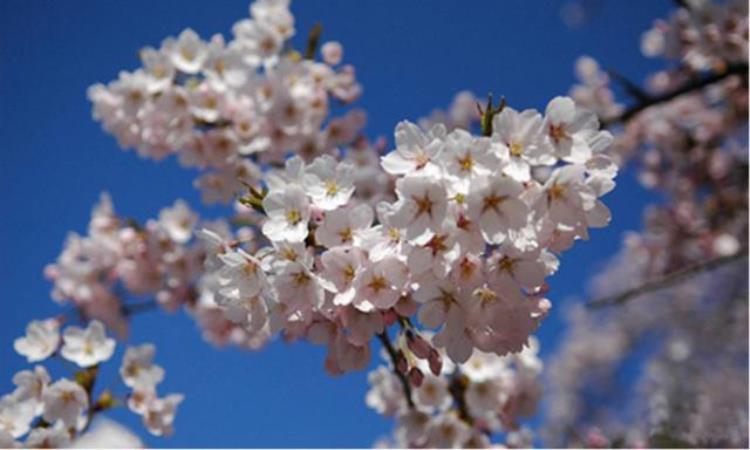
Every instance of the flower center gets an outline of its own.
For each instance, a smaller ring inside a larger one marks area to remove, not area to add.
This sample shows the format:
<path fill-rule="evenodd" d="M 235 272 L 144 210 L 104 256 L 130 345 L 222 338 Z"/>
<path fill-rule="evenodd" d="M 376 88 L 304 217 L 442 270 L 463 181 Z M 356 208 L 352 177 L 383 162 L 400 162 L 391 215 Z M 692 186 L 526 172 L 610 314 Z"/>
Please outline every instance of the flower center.
<path fill-rule="evenodd" d="M 378 295 L 380 291 L 386 289 L 387 285 L 386 279 L 382 276 L 378 275 L 377 276 L 373 276 L 368 286 L 371 290 L 373 290 L 376 295 Z"/>
<path fill-rule="evenodd" d="M 565 192 L 565 188 L 563 185 L 557 184 L 555 183 L 547 189 L 547 193 L 550 199 L 554 200 L 559 199 L 563 197 Z"/>
<path fill-rule="evenodd" d="M 310 278 L 305 272 L 298 272 L 293 275 L 293 280 L 296 286 L 301 286 L 306 284 L 309 282 Z"/>
<path fill-rule="evenodd" d="M 457 158 L 457 160 L 459 164 L 460 169 L 465 172 L 470 172 L 472 169 L 474 164 L 473 159 L 470 153 L 467 153 L 464 157 L 460 158 L 462 157 Z"/>
<path fill-rule="evenodd" d="M 555 124 L 550 124 L 549 129 L 549 135 L 555 142 L 559 142 L 559 141 L 568 137 L 568 134 L 565 128 L 565 124 L 553 125 Z"/>
<path fill-rule="evenodd" d="M 187 61 L 191 61 L 195 58 L 195 54 L 191 49 L 183 47 L 180 51 L 180 56 Z"/>
<path fill-rule="evenodd" d="M 498 270 L 502 272 L 512 272 L 513 270 L 515 261 L 510 258 L 506 257 L 503 257 L 498 263 Z"/>
<path fill-rule="evenodd" d="M 347 227 L 339 232 L 338 234 L 340 238 L 343 243 L 350 243 L 353 239 L 353 233 L 350 227 Z"/>
<path fill-rule="evenodd" d="M 343 275 L 344 279 L 348 282 L 350 282 L 354 279 L 356 272 L 354 267 L 350 264 L 348 264 L 343 270 Z"/>
<path fill-rule="evenodd" d="M 431 248 L 433 257 L 439 253 L 446 251 L 448 247 L 445 242 L 448 236 L 444 235 L 437 235 L 432 237 L 430 241 L 424 247 Z"/>
<path fill-rule="evenodd" d="M 430 162 L 430 159 L 427 154 L 426 154 L 422 151 L 421 151 L 415 156 L 416 168 L 417 169 L 421 169 L 426 166 L 426 164 Z"/>
<path fill-rule="evenodd" d="M 301 216 L 298 210 L 296 209 L 292 209 L 288 211 L 287 210 L 286 217 L 287 221 L 291 224 L 294 225 L 298 224 L 301 220 Z"/>
<path fill-rule="evenodd" d="M 494 193 L 484 197 L 483 201 L 482 214 L 489 210 L 494 210 L 492 211 L 498 212 L 498 208 L 503 201 L 507 197 L 498 195 Z"/>
<path fill-rule="evenodd" d="M 331 197 L 336 195 L 339 191 L 339 188 L 335 180 L 330 180 L 325 182 L 326 195 Z"/>
<path fill-rule="evenodd" d="M 430 214 L 431 216 L 431 211 L 433 203 L 429 197 L 426 194 L 422 197 L 413 197 L 413 199 L 417 205 L 418 210 L 416 215 L 426 214 Z"/>
<path fill-rule="evenodd" d="M 522 144 L 517 142 L 511 142 L 509 145 L 510 154 L 515 157 L 519 157 L 522 155 L 523 151 L 524 148 Z"/>

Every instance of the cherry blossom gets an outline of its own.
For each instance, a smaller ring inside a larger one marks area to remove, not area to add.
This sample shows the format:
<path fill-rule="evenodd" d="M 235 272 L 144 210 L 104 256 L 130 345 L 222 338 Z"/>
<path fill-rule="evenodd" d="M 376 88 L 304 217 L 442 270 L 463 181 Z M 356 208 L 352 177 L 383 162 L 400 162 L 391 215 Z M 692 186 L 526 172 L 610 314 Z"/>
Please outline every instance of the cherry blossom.
<path fill-rule="evenodd" d="M 57 349 L 60 341 L 59 324 L 54 318 L 42 321 L 33 321 L 28 324 L 26 330 L 26 336 L 19 338 L 14 341 L 14 349 L 20 354 L 26 357 L 30 363 L 44 360 L 53 354 Z"/>
<path fill-rule="evenodd" d="M 11 439 L 21 437 L 29 431 L 31 423 L 34 417 L 34 408 L 24 402 L 20 402 L 11 396 L 5 396 L 0 399 L 0 430 L 9 435 Z"/>
<path fill-rule="evenodd" d="M 263 233 L 274 241 L 285 240 L 292 242 L 301 242 L 306 238 L 308 231 L 308 222 L 310 218 L 310 202 L 302 187 L 291 185 L 281 190 L 275 191 L 273 190 L 266 195 L 263 201 L 263 208 L 269 218 L 263 226 Z"/>
<path fill-rule="evenodd" d="M 152 387 L 160 383 L 164 377 L 164 370 L 159 366 L 154 364 L 155 348 L 152 344 L 143 344 L 143 345 L 128 348 L 125 353 L 120 370 L 120 374 L 126 386 L 133 388 L 144 386 Z"/>
<path fill-rule="evenodd" d="M 149 432 L 157 436 L 169 435 L 173 433 L 173 422 L 175 417 L 177 406 L 183 401 L 183 396 L 179 394 L 172 394 L 162 398 L 158 398 L 151 401 L 143 415 L 144 423 Z"/>
<path fill-rule="evenodd" d="M 61 379 L 56 382 L 48 386 L 44 391 L 43 396 L 44 410 L 43 414 L 44 420 L 50 423 L 55 423 L 59 420 L 66 428 L 77 427 L 81 420 L 85 420 L 82 415 L 89 405 L 89 399 L 85 390 L 78 384 L 66 379 Z"/>
<path fill-rule="evenodd" d="M 61 355 L 68 360 L 73 362 L 82 367 L 89 367 L 107 360 L 112 356 L 115 347 L 115 343 L 114 339 L 106 337 L 104 326 L 100 321 L 91 321 L 86 329 L 82 329 L 74 326 L 70 326 L 66 328 L 63 334 L 63 339 L 64 343 L 61 350 Z"/>
<path fill-rule="evenodd" d="M 527 110 L 520 112 L 506 106 L 494 119 L 492 140 L 500 149 L 502 155 L 501 160 L 508 162 L 503 171 L 518 181 L 529 181 L 531 165 L 552 165 L 557 161 L 545 141 L 542 129 L 543 123 L 541 114 L 534 110 Z"/>
<path fill-rule="evenodd" d="M 13 441 L 27 435 L 26 443 L 64 445 L 85 442 L 84 426 L 100 411 L 122 404 L 142 418 L 145 428 L 155 436 L 170 436 L 183 394 L 162 394 L 165 370 L 154 362 L 155 348 L 151 343 L 126 348 L 119 370 L 128 396 L 115 399 L 116 391 L 97 388 L 98 369 L 112 357 L 116 343 L 104 330 L 124 339 L 131 316 L 150 309 L 188 312 L 208 342 L 257 350 L 274 339 L 311 341 L 328 349 L 323 366 L 332 376 L 369 367 L 372 341 L 378 339 L 389 362 L 371 373 L 366 403 L 378 412 L 396 418 L 394 443 L 402 447 L 468 447 L 492 445 L 491 433 L 505 433 L 507 445 L 528 445 L 532 438 L 520 422 L 534 412 L 540 396 L 538 346 L 533 335 L 551 307 L 546 281 L 563 262 L 562 252 L 610 221 L 610 212 L 600 199 L 614 189 L 619 159 L 611 152 L 612 134 L 601 129 L 597 113 L 606 106 L 607 81 L 592 64 L 581 70 L 600 96 L 555 97 L 543 112 L 491 103 L 477 111 L 475 96 L 462 91 L 447 110 L 413 123 L 396 116 L 393 148 L 385 138 L 370 140 L 362 133 L 368 115 L 353 107 L 336 117 L 334 105 L 353 103 L 363 91 L 339 41 L 328 41 L 318 50 L 319 27 L 311 30 L 308 49 L 294 49 L 296 25 L 287 0 L 258 0 L 249 7 L 249 16 L 233 24 L 230 36 L 202 37 L 190 28 L 140 52 L 141 67 L 88 90 L 95 120 L 124 147 L 154 161 L 173 156 L 181 166 L 198 170 L 195 184 L 205 202 L 230 204 L 225 218 L 205 221 L 182 199 L 142 223 L 116 213 L 111 199 L 105 193 L 93 210 L 87 233 L 71 234 L 57 260 L 45 269 L 55 301 L 73 308 L 86 326 L 67 325 L 59 355 L 81 367 L 73 381 L 64 378 L 52 384 L 43 367 L 17 374 L 15 392 L 0 402 L 0 427 Z M 43 360 L 58 351 L 61 319 L 31 323 L 14 347 L 31 362 Z M 31 427 L 40 414 L 53 428 Z M 723 238 L 714 248 L 732 249 L 732 243 Z"/>

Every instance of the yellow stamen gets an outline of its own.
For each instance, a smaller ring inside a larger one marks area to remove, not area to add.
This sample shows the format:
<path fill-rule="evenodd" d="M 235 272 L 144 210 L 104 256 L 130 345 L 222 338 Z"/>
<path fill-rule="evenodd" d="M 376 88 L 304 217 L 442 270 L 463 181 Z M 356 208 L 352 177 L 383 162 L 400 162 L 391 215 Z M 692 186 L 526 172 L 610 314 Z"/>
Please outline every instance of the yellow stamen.
<path fill-rule="evenodd" d="M 301 220 L 301 216 L 298 210 L 294 209 L 287 211 L 286 216 L 287 220 L 290 224 L 294 225 L 298 224 Z"/>
<path fill-rule="evenodd" d="M 370 282 L 367 286 L 375 292 L 376 296 L 379 292 L 387 287 L 387 283 L 384 277 L 379 275 L 373 277 Z"/>

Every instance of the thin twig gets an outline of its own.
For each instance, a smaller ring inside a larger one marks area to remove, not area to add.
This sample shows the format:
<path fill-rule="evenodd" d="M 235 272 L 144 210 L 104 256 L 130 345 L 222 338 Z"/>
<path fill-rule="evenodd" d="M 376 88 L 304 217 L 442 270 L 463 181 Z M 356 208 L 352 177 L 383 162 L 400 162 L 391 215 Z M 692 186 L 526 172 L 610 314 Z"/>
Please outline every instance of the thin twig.
<path fill-rule="evenodd" d="M 393 364 L 393 369 L 394 373 L 399 379 L 402 385 L 403 389 L 409 408 L 414 408 L 414 405 L 411 392 L 411 385 L 405 375 L 398 370 L 398 355 L 391 342 L 386 330 L 381 333 L 378 333 L 377 336 L 386 350 Z"/>
<path fill-rule="evenodd" d="M 733 255 L 720 257 L 687 267 L 646 282 L 639 286 L 611 296 L 604 297 L 591 301 L 585 305 L 589 308 L 598 308 L 608 306 L 621 304 L 633 298 L 655 291 L 667 288 L 677 284 L 693 276 L 716 269 L 727 264 L 744 259 L 748 254 L 748 249 L 744 248 Z"/>
<path fill-rule="evenodd" d="M 459 418 L 471 426 L 474 426 L 474 420 L 469 412 L 465 397 L 466 390 L 468 381 L 466 376 L 457 371 L 451 379 L 448 389 L 455 403 Z"/>
<path fill-rule="evenodd" d="M 642 88 L 632 81 L 623 75 L 618 72 L 614 70 L 608 70 L 607 72 L 612 79 L 620 83 L 628 94 L 632 96 L 636 101 L 642 102 L 649 101 L 650 97 Z"/>
<path fill-rule="evenodd" d="M 653 97 L 649 96 L 628 108 L 621 114 L 612 118 L 601 119 L 604 126 L 609 126 L 613 124 L 626 122 L 645 109 L 674 99 L 682 95 L 699 90 L 705 87 L 723 80 L 728 77 L 734 75 L 744 76 L 747 81 L 748 66 L 746 63 L 730 64 L 726 70 L 693 80 L 675 89 Z"/>
<path fill-rule="evenodd" d="M 122 304 L 121 309 L 122 314 L 127 317 L 134 315 L 138 313 L 149 311 L 158 307 L 158 302 L 153 299 L 137 303 Z"/>

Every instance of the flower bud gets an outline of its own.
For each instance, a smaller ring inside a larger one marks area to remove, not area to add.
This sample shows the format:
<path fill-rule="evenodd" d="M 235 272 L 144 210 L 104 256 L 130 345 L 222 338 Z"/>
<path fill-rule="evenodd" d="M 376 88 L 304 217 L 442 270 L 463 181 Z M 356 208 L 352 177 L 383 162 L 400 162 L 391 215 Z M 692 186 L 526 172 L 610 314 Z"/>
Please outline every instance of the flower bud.
<path fill-rule="evenodd" d="M 419 335 L 416 335 L 410 331 L 407 331 L 406 335 L 407 339 L 407 344 L 409 348 L 414 354 L 417 358 L 422 359 L 426 359 L 430 356 L 430 352 L 432 348 L 428 342 L 423 338 Z"/>
<path fill-rule="evenodd" d="M 429 354 L 428 360 L 430 369 L 435 376 L 439 376 L 441 372 L 442 368 L 442 359 L 439 353 L 433 348 L 431 348 Z"/>
<path fill-rule="evenodd" d="M 410 384 L 416 388 L 420 387 L 424 379 L 424 376 L 421 370 L 416 367 L 413 367 L 409 370 L 408 377 Z"/>
<path fill-rule="evenodd" d="M 396 356 L 396 370 L 401 373 L 403 374 L 407 374 L 408 368 L 408 363 L 402 351 L 399 350 Z"/>

